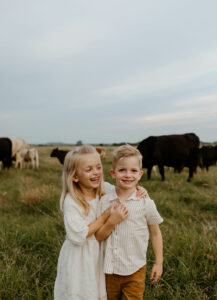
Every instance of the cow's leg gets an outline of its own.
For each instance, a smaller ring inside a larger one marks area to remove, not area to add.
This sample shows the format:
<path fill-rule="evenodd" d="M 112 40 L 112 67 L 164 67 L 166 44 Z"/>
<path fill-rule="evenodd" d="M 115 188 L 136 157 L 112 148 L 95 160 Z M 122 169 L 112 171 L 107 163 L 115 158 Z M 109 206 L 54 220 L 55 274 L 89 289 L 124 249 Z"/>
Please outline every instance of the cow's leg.
<path fill-rule="evenodd" d="M 158 165 L 159 171 L 161 175 L 162 179 L 163 182 L 165 180 L 164 171 L 164 166 L 162 165 Z"/>
<path fill-rule="evenodd" d="M 148 167 L 147 170 L 147 176 L 149 180 L 151 177 L 152 166 L 150 167 Z"/>
<path fill-rule="evenodd" d="M 18 158 L 16 153 L 15 158 L 15 168 L 19 167 L 18 166 Z"/>
<path fill-rule="evenodd" d="M 189 167 L 189 176 L 187 180 L 189 183 L 193 177 L 193 173 L 194 169 L 192 165 L 190 166 Z"/>
<path fill-rule="evenodd" d="M 33 157 L 31 159 L 31 164 L 33 169 L 35 169 L 35 161 Z"/>

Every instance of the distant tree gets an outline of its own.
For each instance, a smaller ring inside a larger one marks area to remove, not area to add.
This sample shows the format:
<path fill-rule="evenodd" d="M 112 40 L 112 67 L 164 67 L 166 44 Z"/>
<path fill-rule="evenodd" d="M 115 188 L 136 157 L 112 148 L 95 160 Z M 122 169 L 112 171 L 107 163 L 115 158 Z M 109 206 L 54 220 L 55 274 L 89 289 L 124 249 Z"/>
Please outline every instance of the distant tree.
<path fill-rule="evenodd" d="M 83 145 L 82 141 L 80 140 L 78 141 L 77 141 L 76 145 L 79 146 Z"/>

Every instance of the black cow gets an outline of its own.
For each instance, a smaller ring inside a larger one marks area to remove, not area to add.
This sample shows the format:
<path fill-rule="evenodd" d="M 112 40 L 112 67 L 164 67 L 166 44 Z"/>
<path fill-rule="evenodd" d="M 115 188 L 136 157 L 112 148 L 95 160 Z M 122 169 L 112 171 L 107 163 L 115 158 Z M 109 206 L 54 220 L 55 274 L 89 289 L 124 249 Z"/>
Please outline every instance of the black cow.
<path fill-rule="evenodd" d="M 1 160 L 3 164 L 3 168 L 10 168 L 12 163 L 12 141 L 8 138 L 0 138 L 0 162 Z"/>
<path fill-rule="evenodd" d="M 180 134 L 159 136 L 151 136 L 145 139 L 139 143 L 138 148 L 143 157 L 143 168 L 147 168 L 148 179 L 152 178 L 151 177 L 151 170 L 154 165 L 158 165 L 161 176 L 163 181 L 165 179 L 164 172 L 164 166 L 173 167 L 179 172 L 186 166 L 189 168 L 189 174 L 188 181 L 190 181 L 193 176 L 193 172 L 196 170 L 197 160 L 197 152 L 199 145 L 199 140 L 198 136 L 193 133 L 188 133 L 184 134 Z"/>
<path fill-rule="evenodd" d="M 60 163 L 63 164 L 64 164 L 64 161 L 66 154 L 69 152 L 64 150 L 58 150 L 60 149 L 56 148 L 54 149 L 53 149 L 50 155 L 52 157 L 57 157 Z"/>
<path fill-rule="evenodd" d="M 210 165 L 216 165 L 217 157 L 217 146 L 204 146 L 198 150 L 198 164 L 202 170 L 203 169 L 206 168 L 207 172 L 208 170 Z"/>

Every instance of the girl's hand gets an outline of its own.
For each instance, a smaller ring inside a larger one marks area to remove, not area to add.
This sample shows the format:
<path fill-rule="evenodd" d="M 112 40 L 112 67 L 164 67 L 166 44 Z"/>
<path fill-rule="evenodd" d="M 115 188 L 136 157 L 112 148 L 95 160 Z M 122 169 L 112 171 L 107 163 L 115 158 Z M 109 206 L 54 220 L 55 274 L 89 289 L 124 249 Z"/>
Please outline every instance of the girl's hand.
<path fill-rule="evenodd" d="M 162 274 L 163 270 L 163 268 L 162 264 L 154 264 L 154 265 L 151 272 L 150 277 L 150 279 L 152 283 L 156 283 L 160 278 Z"/>
<path fill-rule="evenodd" d="M 128 210 L 124 204 L 120 204 L 119 206 L 116 206 L 114 203 L 111 207 L 111 214 L 109 218 L 109 221 L 114 225 L 116 225 L 122 222 L 123 220 L 127 218 L 129 213 L 128 214 Z"/>
<path fill-rule="evenodd" d="M 147 190 L 143 187 L 139 186 L 137 186 L 136 189 L 137 189 L 136 196 L 139 198 L 145 198 L 149 197 Z"/>

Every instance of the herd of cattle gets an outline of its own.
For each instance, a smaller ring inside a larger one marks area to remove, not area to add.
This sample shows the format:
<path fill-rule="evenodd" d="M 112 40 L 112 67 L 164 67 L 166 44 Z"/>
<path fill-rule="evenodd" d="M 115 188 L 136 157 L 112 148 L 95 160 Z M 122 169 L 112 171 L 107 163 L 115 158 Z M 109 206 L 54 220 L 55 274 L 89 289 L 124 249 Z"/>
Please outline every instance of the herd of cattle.
<path fill-rule="evenodd" d="M 188 133 L 184 134 L 179 134 L 159 136 L 150 136 L 139 143 L 138 148 L 143 157 L 143 168 L 147 168 L 147 175 L 149 180 L 151 177 L 151 172 L 153 167 L 158 166 L 163 181 L 165 179 L 164 170 L 164 166 L 173 167 L 174 171 L 181 172 L 184 167 L 189 167 L 189 172 L 188 181 L 190 181 L 198 166 L 202 169 L 206 168 L 207 172 L 210 165 L 216 165 L 217 157 L 217 146 L 204 146 L 200 148 L 200 141 L 198 136 L 193 133 Z M 1 160 L 4 168 L 9 168 L 12 164 L 12 160 L 15 160 L 15 167 L 23 168 L 24 163 L 31 164 L 32 168 L 39 168 L 39 158 L 37 149 L 31 147 L 22 139 L 18 139 L 0 138 L 0 162 Z M 57 157 L 60 163 L 63 164 L 65 156 L 68 151 L 62 150 L 56 148 L 52 150 L 50 157 Z M 96 147 L 96 149 L 100 155 L 101 159 L 105 158 L 105 147 Z"/>
<path fill-rule="evenodd" d="M 187 133 L 185 134 L 181 134 L 158 136 L 151 136 L 145 139 L 138 144 L 138 149 L 141 153 L 143 157 L 143 168 L 147 168 L 147 175 L 149 180 L 151 177 L 151 172 L 154 165 L 158 166 L 162 179 L 163 180 L 165 179 L 164 172 L 164 166 L 173 167 L 174 171 L 181 172 L 184 167 L 189 167 L 189 172 L 188 181 L 190 181 L 198 166 L 202 169 L 206 168 L 207 172 L 210 165 L 216 165 L 217 157 L 217 146 L 204 146 L 199 149 L 200 142 L 199 138 L 196 134 L 192 133 Z"/>
<path fill-rule="evenodd" d="M 17 138 L 13 139 L 5 138 L 0 138 L 0 161 L 2 161 L 3 167 L 4 168 L 10 168 L 12 164 L 12 161 L 15 161 L 15 167 L 18 168 L 23 168 L 25 163 L 27 167 L 31 165 L 32 168 L 39 168 L 39 157 L 37 149 L 33 148 L 30 147 L 24 140 L 25 139 Z"/>

